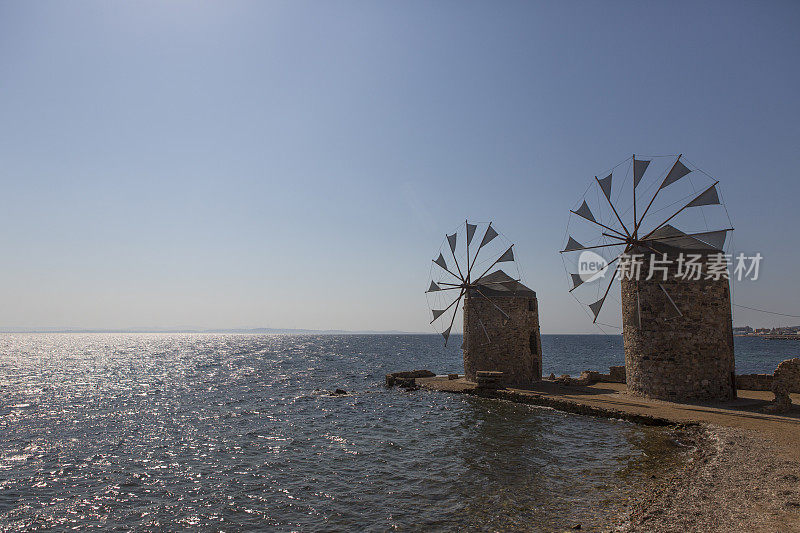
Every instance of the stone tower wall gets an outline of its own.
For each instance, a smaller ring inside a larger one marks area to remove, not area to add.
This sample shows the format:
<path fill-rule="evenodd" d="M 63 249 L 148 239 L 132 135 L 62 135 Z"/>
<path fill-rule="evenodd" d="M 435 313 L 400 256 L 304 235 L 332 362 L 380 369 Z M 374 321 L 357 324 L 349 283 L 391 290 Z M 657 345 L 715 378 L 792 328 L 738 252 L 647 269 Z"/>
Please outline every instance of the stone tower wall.
<path fill-rule="evenodd" d="M 659 274 L 655 280 L 645 281 L 648 255 L 643 266 L 640 280 L 621 280 L 624 347 L 628 390 L 635 394 L 658 399 L 678 401 L 705 400 L 728 400 L 735 397 L 734 357 L 730 292 L 728 280 L 685 280 L 673 278 L 676 270 L 672 267 L 665 282 Z M 679 317 L 658 283 L 665 288 L 683 315 Z M 637 309 L 641 306 L 641 327 Z"/>
<path fill-rule="evenodd" d="M 466 297 L 464 304 L 464 342 L 463 346 L 465 377 L 471 381 L 476 381 L 476 372 L 480 370 L 503 371 L 506 385 L 525 385 L 541 380 L 542 364 L 542 353 L 538 314 L 538 303 L 536 297 L 490 297 L 492 302 L 502 309 L 510 318 L 506 319 L 492 304 L 480 295 L 474 294 Z M 482 320 L 490 339 L 489 341 L 477 317 Z"/>

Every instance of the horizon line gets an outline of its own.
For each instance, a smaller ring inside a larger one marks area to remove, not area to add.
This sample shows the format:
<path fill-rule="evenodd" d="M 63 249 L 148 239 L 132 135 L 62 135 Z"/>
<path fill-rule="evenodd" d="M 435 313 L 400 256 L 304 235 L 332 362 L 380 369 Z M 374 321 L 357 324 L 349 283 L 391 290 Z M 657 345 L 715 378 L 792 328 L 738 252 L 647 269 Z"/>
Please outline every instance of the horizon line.
<path fill-rule="evenodd" d="M 437 336 L 442 334 L 435 332 L 419 332 L 396 330 L 355 330 L 333 329 L 283 328 L 256 327 L 252 328 L 194 328 L 190 327 L 162 328 L 105 328 L 67 327 L 0 327 L 0 334 L 31 333 L 198 333 L 257 334 L 281 334 L 286 335 L 295 334 L 340 335 L 344 334 L 357 335 L 428 335 Z M 622 333 L 560 333 L 541 333 L 545 335 L 618 335 Z M 463 335 L 463 332 L 454 332 L 453 335 Z"/>

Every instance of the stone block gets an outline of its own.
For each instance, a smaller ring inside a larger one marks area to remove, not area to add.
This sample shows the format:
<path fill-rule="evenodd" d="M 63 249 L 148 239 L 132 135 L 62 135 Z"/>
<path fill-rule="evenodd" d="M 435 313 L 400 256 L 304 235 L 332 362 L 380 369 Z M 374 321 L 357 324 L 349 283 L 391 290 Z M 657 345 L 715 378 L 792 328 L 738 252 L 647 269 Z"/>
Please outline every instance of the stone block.
<path fill-rule="evenodd" d="M 781 362 L 775 371 L 773 379 L 772 390 L 775 395 L 774 404 L 774 410 L 780 412 L 788 411 L 791 407 L 792 403 L 789 394 L 791 392 L 800 390 L 800 358 L 795 358 Z"/>

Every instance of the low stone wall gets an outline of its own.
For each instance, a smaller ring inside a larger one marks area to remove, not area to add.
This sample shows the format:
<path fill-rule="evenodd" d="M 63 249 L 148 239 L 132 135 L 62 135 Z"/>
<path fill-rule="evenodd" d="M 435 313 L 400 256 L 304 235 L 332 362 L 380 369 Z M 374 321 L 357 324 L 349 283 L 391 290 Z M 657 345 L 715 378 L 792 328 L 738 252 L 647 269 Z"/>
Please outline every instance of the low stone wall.
<path fill-rule="evenodd" d="M 599 381 L 603 382 L 616 383 L 626 383 L 626 375 L 624 366 L 611 366 L 608 374 L 599 374 Z"/>
<path fill-rule="evenodd" d="M 743 390 L 760 391 L 771 391 L 773 382 L 773 374 L 745 374 L 736 376 L 736 383 L 737 389 Z"/>
<path fill-rule="evenodd" d="M 505 387 L 504 382 L 504 377 L 503 372 L 491 371 L 476 371 L 476 381 L 478 389 L 501 389 Z"/>
<path fill-rule="evenodd" d="M 415 370 L 413 371 L 398 372 L 386 374 L 385 378 L 386 386 L 391 387 L 395 385 L 402 386 L 411 386 L 415 385 L 415 379 L 420 378 L 435 377 L 434 373 L 428 370 Z"/>
<path fill-rule="evenodd" d="M 625 366 L 611 366 L 608 374 L 604 374 L 600 372 L 588 370 L 582 372 L 579 378 L 574 378 L 569 375 L 565 374 L 558 377 L 551 373 L 548 379 L 564 385 L 578 385 L 582 386 L 591 385 L 599 382 L 614 383 L 625 383 Z"/>

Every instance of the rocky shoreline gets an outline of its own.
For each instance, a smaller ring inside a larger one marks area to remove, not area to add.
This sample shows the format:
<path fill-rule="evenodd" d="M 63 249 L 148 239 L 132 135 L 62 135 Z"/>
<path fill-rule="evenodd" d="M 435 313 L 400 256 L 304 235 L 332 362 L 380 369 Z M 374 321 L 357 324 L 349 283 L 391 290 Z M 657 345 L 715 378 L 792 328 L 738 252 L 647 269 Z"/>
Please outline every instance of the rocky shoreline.
<path fill-rule="evenodd" d="M 800 463 L 786 456 L 775 443 L 753 431 L 704 424 L 682 430 L 684 461 L 668 468 L 660 475 L 638 485 L 629 502 L 606 530 L 616 532 L 689 532 L 693 531 L 716 532 L 777 532 L 800 531 Z"/>

